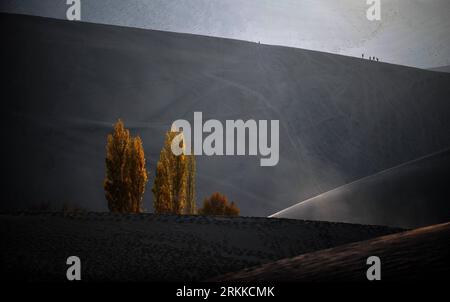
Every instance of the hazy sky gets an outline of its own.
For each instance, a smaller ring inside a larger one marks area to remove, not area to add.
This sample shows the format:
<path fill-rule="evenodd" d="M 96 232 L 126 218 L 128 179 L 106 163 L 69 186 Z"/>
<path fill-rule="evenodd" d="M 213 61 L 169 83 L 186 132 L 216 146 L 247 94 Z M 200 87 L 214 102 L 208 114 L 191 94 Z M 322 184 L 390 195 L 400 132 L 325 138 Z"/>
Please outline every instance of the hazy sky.
<path fill-rule="evenodd" d="M 367 4 L 365 0 L 126 0 L 81 0 L 83 21 L 198 34 L 231 38 L 304 48 L 360 57 L 363 52 L 367 57 L 374 55 L 387 62 L 424 68 L 428 68 L 450 65 L 450 0 L 381 0 L 381 21 L 368 21 L 366 17 Z M 65 0 L 0 0 L 0 11 L 13 12 L 65 19 L 67 6 Z"/>

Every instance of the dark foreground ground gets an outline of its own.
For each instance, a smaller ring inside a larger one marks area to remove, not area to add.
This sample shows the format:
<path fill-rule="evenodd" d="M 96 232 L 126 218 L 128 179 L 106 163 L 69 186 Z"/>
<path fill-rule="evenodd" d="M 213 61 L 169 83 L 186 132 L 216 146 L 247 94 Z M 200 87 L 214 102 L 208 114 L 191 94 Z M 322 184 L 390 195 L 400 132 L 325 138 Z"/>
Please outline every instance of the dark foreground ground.
<path fill-rule="evenodd" d="M 377 226 L 267 218 L 238 217 L 234 218 L 191 216 L 159 216 L 151 214 L 128 215 L 104 213 L 84 213 L 74 214 L 52 213 L 19 213 L 0 215 L 0 232 L 2 245 L 0 256 L 1 280 L 66 281 L 66 259 L 73 254 L 81 259 L 82 280 L 89 281 L 197 281 L 290 257 L 376 237 L 401 231 L 400 229 Z"/>
<path fill-rule="evenodd" d="M 306 254 L 292 258 L 282 260 L 215 278 L 211 281 L 270 281 L 284 282 L 327 281 L 366 281 L 366 271 L 369 267 L 366 263 L 367 257 L 375 255 L 381 259 L 381 280 L 390 281 L 447 280 L 450 273 L 449 249 L 450 237 L 450 223 L 446 223 L 385 236 L 366 241 L 353 243 L 338 247 Z"/>

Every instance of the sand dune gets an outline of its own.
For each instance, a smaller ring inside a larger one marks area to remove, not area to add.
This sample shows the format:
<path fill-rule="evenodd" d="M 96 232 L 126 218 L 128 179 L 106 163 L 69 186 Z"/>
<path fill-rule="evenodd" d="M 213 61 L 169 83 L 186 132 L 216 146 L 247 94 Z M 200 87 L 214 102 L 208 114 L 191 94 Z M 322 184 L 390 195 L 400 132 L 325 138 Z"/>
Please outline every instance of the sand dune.
<path fill-rule="evenodd" d="M 214 191 L 221 191 L 240 206 L 243 215 L 266 216 L 298 202 L 353 181 L 450 146 L 450 103 L 450 75 L 318 52 L 224 39 L 15 15 L 2 14 L 0 21 L 2 37 L 2 68 L 5 78 L 3 88 L 3 121 L 2 141 L 10 143 L 4 150 L 5 163 L 3 169 L 6 177 L 1 208 L 21 208 L 44 201 L 56 203 L 72 202 L 93 210 L 107 210 L 102 186 L 106 136 L 112 124 L 120 117 L 143 139 L 151 179 L 145 197 L 145 207 L 152 211 L 152 195 L 150 189 L 164 133 L 175 119 L 193 119 L 193 111 L 202 111 L 206 119 L 280 119 L 280 161 L 276 167 L 260 167 L 257 157 L 197 157 L 197 189 L 199 202 Z"/>
<path fill-rule="evenodd" d="M 450 222 L 395 234 L 325 250 L 311 253 L 289 259 L 285 259 L 275 262 L 218 277 L 210 281 L 250 281 L 293 282 L 330 281 L 334 282 L 351 281 L 367 281 L 366 271 L 369 267 L 366 263 L 367 258 L 374 255 L 378 256 L 381 261 L 381 281 L 409 281 L 432 280 L 445 281 L 450 271 L 448 263 L 448 240 L 450 236 Z"/>
<path fill-rule="evenodd" d="M 446 150 L 381 172 L 335 189 L 302 202 L 272 215 L 271 217 L 298 219 L 320 220 L 398 226 L 410 228 L 445 222 L 450 220 L 450 189 L 448 185 L 448 179 L 450 179 L 450 150 Z"/>

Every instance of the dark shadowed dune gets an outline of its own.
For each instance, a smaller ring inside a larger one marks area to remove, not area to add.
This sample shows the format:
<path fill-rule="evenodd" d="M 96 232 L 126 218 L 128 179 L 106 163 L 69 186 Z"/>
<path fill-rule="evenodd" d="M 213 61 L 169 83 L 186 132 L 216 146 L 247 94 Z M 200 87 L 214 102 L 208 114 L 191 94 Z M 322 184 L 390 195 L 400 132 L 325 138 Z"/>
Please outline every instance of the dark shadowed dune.
<path fill-rule="evenodd" d="M 393 233 L 402 230 L 388 227 L 280 219 L 237 217 L 172 216 L 147 214 L 134 215 L 130 214 L 90 213 L 63 214 L 59 213 L 18 213 L 14 215 L 0 214 L 0 236 L 2 244 L 0 251 L 0 280 L 57 281 L 66 281 L 67 257 L 75 255 L 81 259 L 83 281 L 199 281 L 226 273 L 288 257 Z"/>
<path fill-rule="evenodd" d="M 145 198 L 145 207 L 151 211 L 152 197 L 150 188 L 163 139 L 163 134 L 174 120 L 181 118 L 192 120 L 194 111 L 202 111 L 205 119 L 276 119 L 280 120 L 280 161 L 276 167 L 260 167 L 257 157 L 197 157 L 197 191 L 199 200 L 216 191 L 221 191 L 238 203 L 244 215 L 265 216 L 336 187 L 450 146 L 450 75 L 318 52 L 225 39 L 15 15 L 1 14 L 0 27 L 2 39 L 1 57 L 3 78 L 2 91 L 2 123 L 1 140 L 9 143 L 3 150 L 5 179 L 3 186 L 1 208 L 23 208 L 31 204 L 49 201 L 55 203 L 71 202 L 93 210 L 106 210 L 102 185 L 106 136 L 119 116 L 143 140 L 150 173 L 150 181 Z"/>
<path fill-rule="evenodd" d="M 271 263 L 218 277 L 211 281 L 262 281 L 281 282 L 330 281 L 367 281 L 366 272 L 369 267 L 366 263 L 367 258 L 371 256 L 378 256 L 381 261 L 381 281 L 408 281 L 435 280 L 446 281 L 450 272 L 448 243 L 450 238 L 450 223 L 446 223 L 381 237 L 362 242 L 354 243 L 321 251 L 314 252 L 289 259 L 285 259 Z"/>
<path fill-rule="evenodd" d="M 335 189 L 295 205 L 272 215 L 271 217 L 299 219 L 334 221 L 397 226 L 411 228 L 445 222 L 450 220 L 450 149 L 392 168 Z"/>

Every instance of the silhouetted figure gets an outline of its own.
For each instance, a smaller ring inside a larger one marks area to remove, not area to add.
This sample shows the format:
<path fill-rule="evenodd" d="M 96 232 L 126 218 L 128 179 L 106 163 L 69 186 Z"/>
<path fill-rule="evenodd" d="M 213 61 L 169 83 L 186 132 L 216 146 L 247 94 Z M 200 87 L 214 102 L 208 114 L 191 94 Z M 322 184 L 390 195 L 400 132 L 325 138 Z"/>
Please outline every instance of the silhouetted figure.
<path fill-rule="evenodd" d="M 364 59 L 364 54 L 362 54 L 362 58 Z"/>
<path fill-rule="evenodd" d="M 377 56 L 376 61 L 379 62 L 379 58 Z"/>

